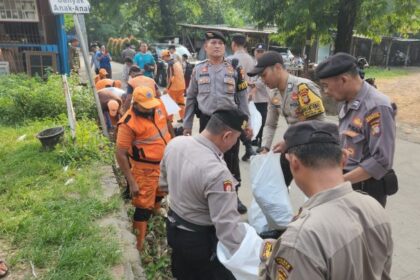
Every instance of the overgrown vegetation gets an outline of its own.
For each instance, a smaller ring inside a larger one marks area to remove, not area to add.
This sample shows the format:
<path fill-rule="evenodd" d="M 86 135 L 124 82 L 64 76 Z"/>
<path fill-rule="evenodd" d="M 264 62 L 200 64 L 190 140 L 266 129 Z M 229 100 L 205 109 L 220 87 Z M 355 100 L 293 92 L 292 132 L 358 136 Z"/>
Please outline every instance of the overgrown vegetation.
<path fill-rule="evenodd" d="M 60 75 L 51 75 L 46 81 L 21 75 L 11 75 L 0 78 L 0 170 L 0 238 L 6 249 L 7 260 L 15 277 L 21 267 L 21 279 L 30 279 L 31 269 L 24 269 L 33 265 L 39 279 L 111 279 L 111 267 L 119 262 L 121 253 L 110 228 L 100 228 L 95 221 L 118 209 L 121 202 L 119 196 L 104 200 L 101 194 L 100 179 L 101 175 L 100 166 L 111 162 L 112 150 L 107 139 L 102 136 L 94 119 L 93 99 L 83 87 L 79 87 L 75 78 L 70 78 L 74 105 L 78 121 L 76 132 L 76 141 L 70 138 L 70 131 L 66 131 L 63 141 L 53 151 L 44 152 L 36 136 L 38 132 L 50 127 L 61 126 L 67 127 L 66 109 Z"/>
<path fill-rule="evenodd" d="M 29 120 L 39 120 L 47 118 L 55 118 L 62 114 L 66 114 L 66 105 L 63 90 L 61 76 L 55 74 L 49 75 L 47 82 L 38 77 L 31 78 L 23 74 L 16 75 L 0 76 L 0 123 L 9 124 L 21 124 Z M 72 99 L 77 119 L 88 118 L 94 119 L 97 113 L 93 101 L 93 97 L 86 88 L 78 85 L 78 79 L 75 77 L 70 77 L 69 82 L 72 94 Z"/>
<path fill-rule="evenodd" d="M 118 196 L 109 201 L 103 201 L 98 194 L 101 192 L 99 180 L 101 175 L 98 168 L 103 158 L 103 152 L 96 146 L 87 147 L 83 140 L 71 144 L 68 138 L 52 152 L 42 152 L 40 143 L 35 137 L 36 133 L 45 128 L 57 125 L 63 125 L 63 122 L 47 120 L 30 123 L 21 127 L 10 127 L 0 126 L 0 140 L 2 144 L 0 150 L 0 203 L 0 237 L 11 244 L 14 252 L 8 260 L 12 266 L 19 264 L 32 262 L 37 269 L 46 269 L 42 279 L 110 279 L 109 268 L 118 261 L 120 254 L 117 243 L 110 238 L 111 234 L 95 225 L 94 221 L 117 209 L 120 202 Z M 78 126 L 84 129 L 89 126 L 91 135 L 96 135 L 97 128 L 88 121 L 81 121 Z M 82 158 L 73 161 L 77 156 Z M 67 168 L 64 164 L 71 164 Z"/>

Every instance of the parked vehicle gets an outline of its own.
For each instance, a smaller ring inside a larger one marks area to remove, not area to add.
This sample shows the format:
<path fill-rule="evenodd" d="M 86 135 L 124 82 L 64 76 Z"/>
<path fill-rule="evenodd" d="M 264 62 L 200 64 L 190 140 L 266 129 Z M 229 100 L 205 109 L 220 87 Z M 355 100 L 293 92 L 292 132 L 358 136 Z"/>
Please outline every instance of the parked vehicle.
<path fill-rule="evenodd" d="M 275 51 L 280 53 L 282 55 L 285 66 L 287 67 L 292 65 L 294 60 L 294 56 L 291 51 L 288 47 L 273 46 L 269 46 L 269 50 Z"/>

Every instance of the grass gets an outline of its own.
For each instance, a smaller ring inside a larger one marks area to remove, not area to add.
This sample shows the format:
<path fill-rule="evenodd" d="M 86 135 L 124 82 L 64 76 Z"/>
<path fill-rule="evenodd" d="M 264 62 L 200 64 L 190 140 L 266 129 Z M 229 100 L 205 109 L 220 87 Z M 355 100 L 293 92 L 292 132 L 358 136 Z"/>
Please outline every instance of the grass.
<path fill-rule="evenodd" d="M 366 76 L 364 77 L 369 78 L 373 77 L 377 79 L 386 78 L 394 78 L 407 75 L 410 73 L 408 69 L 402 68 L 390 68 L 390 69 L 379 67 L 370 67 L 366 69 L 365 70 Z"/>
<path fill-rule="evenodd" d="M 44 129 L 60 123 L 48 120 L 15 127 L 0 126 L 0 238 L 9 244 L 13 251 L 8 261 L 12 268 L 20 264 L 32 262 L 38 272 L 41 271 L 40 279 L 111 279 L 110 267 L 118 263 L 121 255 L 117 242 L 112 239 L 111 228 L 99 228 L 95 221 L 118 209 L 120 202 L 120 197 L 114 197 L 107 201 L 101 198 L 100 175 L 99 166 L 107 161 L 106 145 L 98 133 L 95 123 L 87 121 L 79 122 L 78 137 L 75 144 L 66 138 L 63 145 L 59 145 L 56 150 L 49 152 L 41 152 L 41 144 L 35 137 L 36 133 Z M 23 135 L 27 136 L 21 141 L 16 140 Z"/>

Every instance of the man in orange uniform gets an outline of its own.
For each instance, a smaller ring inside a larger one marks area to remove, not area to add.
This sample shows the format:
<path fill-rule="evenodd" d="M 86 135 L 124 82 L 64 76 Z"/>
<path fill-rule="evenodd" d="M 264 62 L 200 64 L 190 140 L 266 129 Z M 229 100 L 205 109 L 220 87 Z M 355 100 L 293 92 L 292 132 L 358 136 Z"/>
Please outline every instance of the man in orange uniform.
<path fill-rule="evenodd" d="M 164 61 L 168 63 L 168 82 L 169 80 L 168 86 L 166 90 L 170 96 L 178 105 L 181 109 L 179 113 L 180 115 L 180 123 L 183 119 L 185 114 L 185 99 L 184 94 L 186 89 L 183 68 L 181 63 L 177 60 L 171 59 L 171 54 L 169 50 L 162 50 L 161 56 Z"/>
<path fill-rule="evenodd" d="M 99 81 L 103 79 L 106 79 L 107 78 L 107 74 L 108 74 L 106 70 L 107 69 L 101 68 L 100 68 L 98 73 L 95 78 L 95 84 Z"/>
<path fill-rule="evenodd" d="M 160 172 L 160 163 L 166 146 L 172 137 L 173 133 L 172 127 L 168 120 L 168 115 L 162 102 L 156 98 L 151 88 L 145 87 L 138 87 L 134 90 L 133 97 L 133 102 L 130 108 L 120 120 L 118 124 L 118 131 L 116 145 L 117 149 L 116 156 L 119 166 L 127 179 L 132 197 L 132 203 L 135 208 L 133 227 L 136 231 L 137 239 L 137 246 L 138 250 L 142 250 L 147 227 L 147 223 L 154 209 L 159 208 L 164 193 L 158 191 L 158 184 Z"/>
<path fill-rule="evenodd" d="M 144 76 L 143 71 L 137 65 L 133 65 L 130 69 L 129 72 L 129 76 L 132 78 L 128 80 L 127 91 L 127 95 L 124 102 L 123 107 L 123 111 L 125 112 L 130 106 L 133 92 L 136 88 L 141 86 L 150 88 L 155 96 L 159 97 L 160 95 L 158 88 L 155 81 L 151 78 Z"/>

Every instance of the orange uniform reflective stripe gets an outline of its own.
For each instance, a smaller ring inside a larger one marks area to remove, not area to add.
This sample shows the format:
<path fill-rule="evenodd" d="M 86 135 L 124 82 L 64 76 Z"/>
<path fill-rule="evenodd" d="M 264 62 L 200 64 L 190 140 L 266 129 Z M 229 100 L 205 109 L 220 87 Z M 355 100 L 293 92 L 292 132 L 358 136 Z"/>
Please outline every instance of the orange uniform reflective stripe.
<path fill-rule="evenodd" d="M 138 160 L 131 160 L 134 165 L 140 162 L 158 164 L 163 157 L 165 147 L 171 138 L 167 125 L 167 113 L 163 104 L 162 103 L 155 109 L 154 120 L 141 117 L 137 117 L 131 108 L 118 123 L 121 125 L 127 125 L 131 130 L 133 132 L 131 140 L 132 146 L 129 150 L 129 153 L 133 159 L 137 158 Z M 117 139 L 117 147 L 119 141 L 123 142 L 128 139 Z M 134 154 L 136 149 L 138 154 Z"/>
<path fill-rule="evenodd" d="M 156 97 L 156 85 L 155 81 L 151 78 L 141 75 L 136 77 L 135 77 L 128 81 L 128 84 L 133 88 L 133 92 L 135 88 L 141 86 L 148 87 L 153 90 L 153 91 Z"/>
<path fill-rule="evenodd" d="M 168 89 L 172 90 L 173 91 L 182 91 L 186 89 L 185 83 L 184 74 L 182 66 L 180 62 L 176 62 L 171 66 L 170 71 L 170 75 L 169 79 L 170 83 L 168 87 Z"/>
<path fill-rule="evenodd" d="M 114 81 L 111 79 L 102 79 L 97 82 L 96 82 L 95 86 L 96 90 L 100 90 L 108 86 L 111 87 L 113 86 Z"/>

